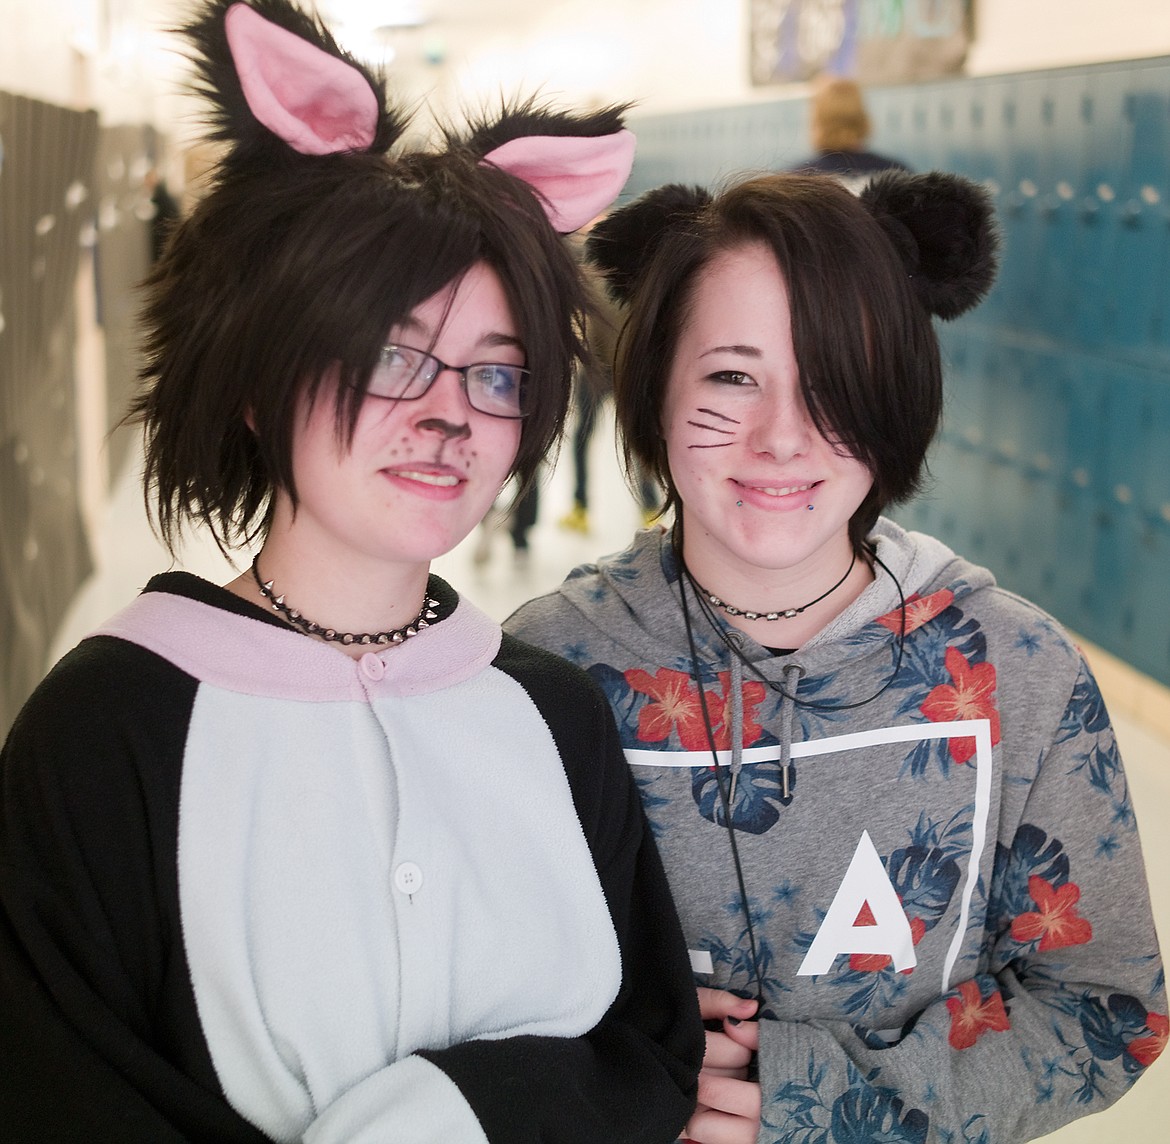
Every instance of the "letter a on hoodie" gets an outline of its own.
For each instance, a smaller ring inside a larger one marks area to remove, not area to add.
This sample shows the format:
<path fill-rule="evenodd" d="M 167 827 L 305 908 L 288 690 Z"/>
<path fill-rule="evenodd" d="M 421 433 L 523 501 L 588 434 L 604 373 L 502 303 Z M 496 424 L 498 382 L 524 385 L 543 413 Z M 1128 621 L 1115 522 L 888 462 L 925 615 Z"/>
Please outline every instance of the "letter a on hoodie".
<path fill-rule="evenodd" d="M 867 830 L 862 835 L 842 881 L 823 921 L 798 971 L 799 975 L 811 976 L 828 972 L 837 956 L 859 954 L 888 954 L 898 972 L 912 968 L 917 964 L 910 923 Z"/>

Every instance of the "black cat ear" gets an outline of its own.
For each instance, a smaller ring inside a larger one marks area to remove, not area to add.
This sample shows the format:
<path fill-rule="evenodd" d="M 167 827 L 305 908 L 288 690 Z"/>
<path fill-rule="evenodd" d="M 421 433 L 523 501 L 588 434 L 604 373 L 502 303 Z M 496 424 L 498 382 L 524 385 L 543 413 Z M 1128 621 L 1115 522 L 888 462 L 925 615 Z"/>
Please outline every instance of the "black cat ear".
<path fill-rule="evenodd" d="M 859 195 L 862 202 L 895 244 L 922 304 L 932 315 L 951 320 L 979 303 L 993 284 L 998 268 L 999 234 L 990 195 L 985 188 L 960 176 L 942 172 L 911 174 L 897 170 L 879 173 Z"/>
<path fill-rule="evenodd" d="M 711 201 L 711 194 L 701 187 L 668 184 L 651 191 L 598 222 L 590 232 L 585 244 L 586 256 L 604 275 L 609 295 L 620 304 L 628 304 L 645 269 L 666 236 L 696 223 L 703 210 Z"/>
<path fill-rule="evenodd" d="M 482 159 L 512 141 L 532 137 L 604 137 L 618 134 L 624 130 L 624 118 L 630 104 L 615 104 L 585 113 L 578 113 L 554 107 L 534 97 L 525 99 L 503 100 L 497 108 L 484 110 L 464 115 L 468 126 L 460 138 L 449 132 L 448 141 L 451 145 L 460 144 Z"/>
<path fill-rule="evenodd" d="M 522 103 L 502 106 L 498 114 L 473 120 L 467 139 L 461 142 L 448 133 L 448 146 L 462 148 L 483 162 L 511 173 L 534 188 L 555 231 L 564 234 L 574 232 L 593 220 L 615 200 L 628 178 L 632 167 L 636 143 L 633 133 L 623 127 L 624 105 L 615 105 L 591 113 L 576 114 L 543 106 L 531 99 Z"/>
<path fill-rule="evenodd" d="M 383 78 L 341 49 L 324 24 L 285 0 L 211 0 L 184 30 L 193 48 L 197 91 L 211 103 L 212 137 L 231 144 L 231 159 L 269 161 L 290 150 L 305 155 L 387 150 L 406 128 L 407 115 L 387 108 Z"/>

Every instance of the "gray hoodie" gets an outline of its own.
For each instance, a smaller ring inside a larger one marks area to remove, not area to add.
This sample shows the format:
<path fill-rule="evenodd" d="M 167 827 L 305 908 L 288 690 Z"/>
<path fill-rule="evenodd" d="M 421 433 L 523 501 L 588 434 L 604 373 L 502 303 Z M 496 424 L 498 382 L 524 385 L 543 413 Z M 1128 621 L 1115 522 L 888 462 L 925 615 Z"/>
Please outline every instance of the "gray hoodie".
<path fill-rule="evenodd" d="M 762 997 L 759 1074 L 764 1103 L 760 1142 L 1017 1141 L 1032 1139 L 1113 1102 L 1157 1055 L 1168 1035 L 1164 983 L 1135 822 L 1116 742 L 1099 691 L 1079 652 L 1053 619 L 938 542 L 882 520 L 873 534 L 879 561 L 875 580 L 849 608 L 794 653 L 776 656 L 702 606 L 688 586 L 684 614 L 676 559 L 663 529 L 641 532 L 626 551 L 574 571 L 557 591 L 522 606 L 505 625 L 510 631 L 586 667 L 608 696 L 679 906 L 697 983 Z"/>

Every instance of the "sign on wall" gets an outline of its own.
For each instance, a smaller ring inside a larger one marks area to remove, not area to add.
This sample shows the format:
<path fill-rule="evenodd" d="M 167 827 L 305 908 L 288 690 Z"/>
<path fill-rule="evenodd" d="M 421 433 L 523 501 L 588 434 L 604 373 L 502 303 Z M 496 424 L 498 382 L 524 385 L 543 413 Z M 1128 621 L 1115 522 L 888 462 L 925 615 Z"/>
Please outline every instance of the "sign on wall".
<path fill-rule="evenodd" d="M 863 84 L 898 83 L 930 79 L 961 71 L 971 38 L 973 0 L 751 0 L 751 81 L 755 85 L 802 82 L 824 72 L 853 77 Z"/>

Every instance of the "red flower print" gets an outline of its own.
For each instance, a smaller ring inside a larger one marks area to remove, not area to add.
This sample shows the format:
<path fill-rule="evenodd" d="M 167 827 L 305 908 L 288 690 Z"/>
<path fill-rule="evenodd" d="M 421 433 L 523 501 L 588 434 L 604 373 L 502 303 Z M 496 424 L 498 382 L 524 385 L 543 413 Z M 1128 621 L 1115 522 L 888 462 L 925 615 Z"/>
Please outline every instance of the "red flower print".
<path fill-rule="evenodd" d="M 959 996 L 947 998 L 946 1004 L 951 1016 L 951 1027 L 948 1040 L 953 1049 L 962 1050 L 972 1047 L 983 1033 L 991 1031 L 1007 1031 L 1010 1027 L 1010 1021 L 1004 1006 L 1001 994 L 997 989 L 984 1000 L 977 981 L 969 980 L 962 983 L 957 990 Z"/>
<path fill-rule="evenodd" d="M 1080 896 L 1079 886 L 1069 881 L 1056 890 L 1045 878 L 1033 874 L 1028 881 L 1028 892 L 1039 909 L 1035 912 L 1025 912 L 1012 921 L 1011 932 L 1014 939 L 1025 943 L 1039 940 L 1039 950 L 1043 951 L 1087 943 L 1092 937 L 1092 924 L 1077 914 L 1075 906 Z"/>
<path fill-rule="evenodd" d="M 923 598 L 915 594 L 907 598 L 905 610 L 905 630 L 908 635 L 934 618 L 951 605 L 954 599 L 954 593 L 949 589 L 942 589 Z M 902 606 L 877 618 L 876 622 L 885 626 L 896 634 L 902 632 Z"/>
<path fill-rule="evenodd" d="M 652 702 L 645 704 L 639 712 L 638 736 L 642 741 L 657 742 L 668 739 L 672 730 L 676 728 L 681 746 L 686 750 L 702 750 L 708 747 L 703 715 L 697 692 L 689 676 L 681 672 L 660 668 L 653 677 L 643 669 L 631 669 L 625 673 L 626 682 L 636 691 L 649 696 Z"/>
<path fill-rule="evenodd" d="M 945 666 L 954 684 L 941 684 L 933 688 L 919 709 L 931 722 L 945 722 L 970 719 L 989 719 L 991 727 L 991 741 L 993 745 L 1000 741 L 1000 722 L 994 699 L 996 676 L 995 667 L 988 663 L 971 664 L 956 648 L 948 647 L 945 656 Z M 949 750 L 955 763 L 965 763 L 975 754 L 975 739 L 966 736 L 949 740 Z"/>
<path fill-rule="evenodd" d="M 879 972 L 891 964 L 892 958 L 885 954 L 854 954 L 850 956 L 849 965 L 850 970 L 862 972 Z M 921 918 L 911 918 L 910 925 L 913 945 L 917 946 L 926 932 L 926 924 Z M 867 902 L 854 925 L 871 925 L 876 924 Z M 901 971 L 904 975 L 912 973 L 914 966 Z"/>
<path fill-rule="evenodd" d="M 719 750 L 726 750 L 731 748 L 732 703 L 730 672 L 721 672 L 718 676 L 722 694 L 719 698 L 708 692 L 709 709 L 713 720 L 716 745 Z M 766 685 L 758 681 L 749 681 L 742 685 L 743 720 L 742 747 L 749 747 L 760 737 L 761 728 L 755 720 L 755 712 L 767 693 Z"/>
<path fill-rule="evenodd" d="M 1166 1014 L 1148 1013 L 1146 1022 L 1151 1035 L 1133 1039 L 1127 1046 L 1127 1051 L 1143 1067 L 1147 1067 L 1155 1061 L 1166 1047 L 1170 1033 L 1170 1019 Z"/>

